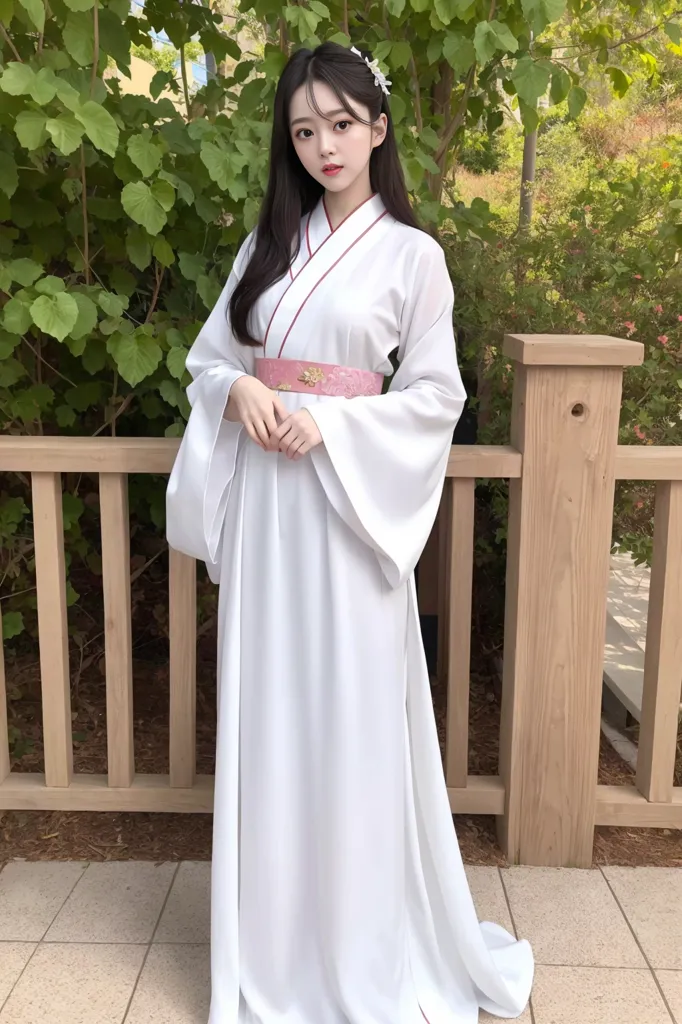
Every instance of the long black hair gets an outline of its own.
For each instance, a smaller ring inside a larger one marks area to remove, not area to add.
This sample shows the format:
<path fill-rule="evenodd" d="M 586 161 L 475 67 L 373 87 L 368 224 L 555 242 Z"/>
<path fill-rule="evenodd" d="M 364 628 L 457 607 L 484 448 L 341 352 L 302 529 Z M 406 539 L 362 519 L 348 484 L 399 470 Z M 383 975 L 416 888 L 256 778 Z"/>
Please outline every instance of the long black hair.
<path fill-rule="evenodd" d="M 370 161 L 370 181 L 373 192 L 379 193 L 387 210 L 397 220 L 412 227 L 419 227 L 411 207 L 399 158 L 388 98 L 376 84 L 373 75 L 364 60 L 338 44 L 327 42 L 313 50 L 300 49 L 291 56 L 280 78 L 275 96 L 268 185 L 260 213 L 255 244 L 246 268 L 230 299 L 229 312 L 231 326 L 236 338 L 245 345 L 257 346 L 263 343 L 253 337 L 249 329 L 250 314 L 259 297 L 286 274 L 292 261 L 292 245 L 296 242 L 293 257 L 298 254 L 300 218 L 314 209 L 325 190 L 303 167 L 294 148 L 289 123 L 289 111 L 293 95 L 302 86 L 306 87 L 310 106 L 323 116 L 316 104 L 312 88 L 315 82 L 324 83 L 331 88 L 350 115 L 362 123 L 374 124 L 384 112 L 388 123 L 384 141 L 372 150 Z M 365 106 L 369 112 L 369 120 L 359 117 L 350 105 L 351 101 Z"/>

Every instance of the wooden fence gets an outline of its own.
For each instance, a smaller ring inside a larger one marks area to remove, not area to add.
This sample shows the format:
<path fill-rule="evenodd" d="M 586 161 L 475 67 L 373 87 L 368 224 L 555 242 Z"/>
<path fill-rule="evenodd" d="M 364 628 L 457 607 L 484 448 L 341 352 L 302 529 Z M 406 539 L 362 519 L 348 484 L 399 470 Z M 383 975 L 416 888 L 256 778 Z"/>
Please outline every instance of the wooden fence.
<path fill-rule="evenodd" d="M 623 366 L 642 362 L 641 344 L 597 336 L 509 335 L 504 349 L 516 366 L 510 447 L 456 447 L 452 449 L 440 518 L 439 581 L 440 671 L 448 689 L 446 776 L 453 811 L 497 815 L 501 842 L 510 862 L 553 865 L 590 865 L 595 825 L 682 827 L 682 788 L 673 785 L 682 659 L 682 449 L 617 446 Z M 4 673 L 0 656 L 0 809 L 210 811 L 214 779 L 195 774 L 196 574 L 194 560 L 170 551 L 170 770 L 167 776 L 136 774 L 133 744 L 132 658 L 127 477 L 130 473 L 169 473 L 178 447 L 176 440 L 0 437 L 0 471 L 30 472 L 32 478 L 45 755 L 45 775 L 9 772 Z M 635 786 L 597 786 L 607 587 L 615 480 L 657 480 L 654 550 L 638 768 Z M 99 473 L 101 511 L 106 660 L 108 775 L 73 774 L 61 472 Z M 468 775 L 468 720 L 475 479 L 510 479 L 510 505 L 499 777 Z"/>

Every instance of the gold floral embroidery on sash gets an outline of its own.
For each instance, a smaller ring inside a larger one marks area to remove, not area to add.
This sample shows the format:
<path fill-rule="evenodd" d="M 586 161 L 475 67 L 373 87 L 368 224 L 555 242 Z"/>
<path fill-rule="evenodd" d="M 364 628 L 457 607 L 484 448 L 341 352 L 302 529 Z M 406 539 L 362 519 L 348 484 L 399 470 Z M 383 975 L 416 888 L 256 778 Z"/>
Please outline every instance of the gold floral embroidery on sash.
<path fill-rule="evenodd" d="M 325 375 L 321 369 L 317 367 L 309 367 L 298 377 L 298 381 L 309 387 L 315 387 L 317 384 L 325 381 Z"/>
<path fill-rule="evenodd" d="M 290 384 L 284 382 L 280 382 L 279 384 L 272 387 L 271 389 L 277 391 L 291 391 L 292 389 Z"/>

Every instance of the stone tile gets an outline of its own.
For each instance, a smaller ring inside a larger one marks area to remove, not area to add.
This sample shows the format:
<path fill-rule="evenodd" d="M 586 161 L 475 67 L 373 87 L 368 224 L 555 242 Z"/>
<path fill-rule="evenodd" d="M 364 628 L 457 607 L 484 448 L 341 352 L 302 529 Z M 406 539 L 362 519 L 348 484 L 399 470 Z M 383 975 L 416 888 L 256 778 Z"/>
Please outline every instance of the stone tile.
<path fill-rule="evenodd" d="M 629 868 L 611 867 L 604 868 L 604 872 L 650 963 L 653 968 L 682 970 L 682 871 L 678 868 Z"/>
<path fill-rule="evenodd" d="M 208 945 L 159 944 L 152 946 L 140 978 L 125 1024 L 205 1024 L 208 1018 L 210 1001 L 210 957 Z"/>
<path fill-rule="evenodd" d="M 141 945 L 87 945 L 70 944 L 43 944 L 38 948 L 0 1013 L 0 1024 L 121 1024 L 145 955 L 146 947 Z"/>
<path fill-rule="evenodd" d="M 499 871 L 496 867 L 476 866 L 466 866 L 465 870 L 476 908 L 479 920 L 495 922 L 514 934 L 514 930 L 510 915 Z"/>
<path fill-rule="evenodd" d="M 28 943 L 0 942 L 0 1007 L 8 996 L 36 948 L 36 944 Z"/>
<path fill-rule="evenodd" d="M 155 942 L 208 943 L 210 939 L 210 880 L 211 864 L 206 862 L 182 862 L 179 868 L 154 939 Z"/>
<path fill-rule="evenodd" d="M 0 873 L 0 941 L 40 941 L 85 870 L 86 865 L 74 862 L 55 863 L 41 862 L 10 862 Z"/>
<path fill-rule="evenodd" d="M 658 981 L 668 1002 L 671 1011 L 674 1017 L 677 1022 L 682 1022 L 682 971 L 660 971 L 655 972 Z"/>
<path fill-rule="evenodd" d="M 145 862 L 92 863 L 56 918 L 45 939 L 50 942 L 112 942 L 135 943 L 150 941 L 176 870 L 176 864 L 168 863 L 159 865 Z"/>
<path fill-rule="evenodd" d="M 503 880 L 509 896 L 512 915 L 519 935 L 531 942 L 537 963 L 557 965 L 613 967 L 645 967 L 646 963 L 616 902 L 600 871 L 528 867 L 520 867 L 504 871 Z"/>
<path fill-rule="evenodd" d="M 573 967 L 540 966 L 537 970 L 532 1000 L 535 1024 L 671 1024 L 671 1019 L 659 992 L 652 974 L 647 970 L 633 970 Z"/>

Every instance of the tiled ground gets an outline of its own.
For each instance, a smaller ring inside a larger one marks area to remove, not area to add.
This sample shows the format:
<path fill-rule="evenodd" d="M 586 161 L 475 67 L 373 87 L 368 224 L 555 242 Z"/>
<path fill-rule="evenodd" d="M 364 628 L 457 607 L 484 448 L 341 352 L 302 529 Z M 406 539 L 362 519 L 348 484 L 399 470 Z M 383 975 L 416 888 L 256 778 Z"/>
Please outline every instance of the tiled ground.
<path fill-rule="evenodd" d="M 163 864 L 135 863 L 91 864 L 13 862 L 0 871 L 0 1024 L 207 1024 L 209 988 L 209 865 L 202 863 Z M 519 1021 L 526 1024 L 682 1024 L 682 869 L 606 869 L 587 872 L 533 868 L 498 869 L 477 867 L 468 870 L 480 917 L 495 920 L 533 942 L 538 966 L 532 1006 Z"/>

